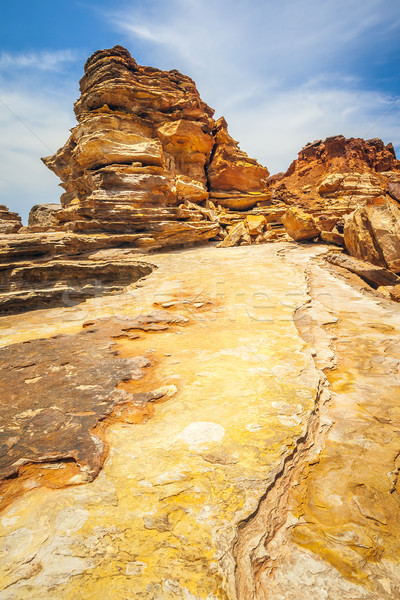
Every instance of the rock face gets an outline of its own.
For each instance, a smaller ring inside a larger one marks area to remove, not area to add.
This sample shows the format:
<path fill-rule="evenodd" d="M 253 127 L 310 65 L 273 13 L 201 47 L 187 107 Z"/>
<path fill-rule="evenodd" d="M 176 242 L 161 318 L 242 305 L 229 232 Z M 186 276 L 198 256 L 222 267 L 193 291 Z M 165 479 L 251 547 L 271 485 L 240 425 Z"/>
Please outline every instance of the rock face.
<path fill-rule="evenodd" d="M 245 210 L 253 208 L 260 202 L 270 204 L 271 194 L 267 191 L 266 183 L 269 173 L 267 169 L 263 167 L 255 160 L 250 158 L 238 147 L 238 143 L 228 134 L 226 120 L 222 118 L 217 121 L 214 131 L 215 144 L 211 163 L 207 169 L 208 181 L 210 192 L 210 198 L 218 205 L 235 210 Z"/>
<path fill-rule="evenodd" d="M 78 122 L 66 144 L 54 156 L 43 159 L 45 164 L 61 178 L 65 192 L 61 197 L 62 210 L 56 213 L 55 218 L 67 231 L 133 233 L 140 232 L 143 239 L 142 245 L 150 248 L 189 243 L 197 234 L 200 240 L 215 237 L 219 228 L 194 207 L 188 208 L 185 202 L 197 203 L 204 202 L 211 196 L 216 204 L 242 209 L 254 206 L 266 197 L 266 178 L 269 172 L 241 151 L 227 132 L 224 120 L 213 121 L 213 110 L 202 101 L 193 81 L 175 70 L 166 72 L 154 68 L 139 66 L 126 49 L 116 45 L 113 49 L 98 51 L 88 59 L 80 85 L 81 95 L 74 107 Z"/>
<path fill-rule="evenodd" d="M 396 273 L 400 272 L 400 210 L 396 203 L 389 199 L 379 198 L 359 208 L 346 218 L 344 229 L 344 240 L 346 248 L 350 255 L 376 265 L 388 268 Z"/>
<path fill-rule="evenodd" d="M 22 226 L 21 217 L 16 213 L 8 211 L 10 210 L 4 205 L 0 205 L 0 235 L 3 234 L 16 233 Z"/>
<path fill-rule="evenodd" d="M 365 204 L 366 201 L 386 193 L 391 182 L 392 189 L 400 174 L 400 163 L 397 159 L 392 144 L 385 145 L 380 139 L 365 140 L 354 138 L 347 139 L 342 136 L 335 136 L 306 145 L 300 152 L 298 158 L 290 166 L 286 173 L 272 177 L 268 183 L 274 199 L 298 206 L 317 215 L 327 213 L 339 215 L 349 213 L 359 205 Z"/>
<path fill-rule="evenodd" d="M 57 212 L 63 208 L 60 204 L 40 204 L 32 207 L 29 214 L 28 222 L 28 226 L 33 227 L 37 227 L 50 228 L 59 224 L 59 223 L 56 217 Z"/>

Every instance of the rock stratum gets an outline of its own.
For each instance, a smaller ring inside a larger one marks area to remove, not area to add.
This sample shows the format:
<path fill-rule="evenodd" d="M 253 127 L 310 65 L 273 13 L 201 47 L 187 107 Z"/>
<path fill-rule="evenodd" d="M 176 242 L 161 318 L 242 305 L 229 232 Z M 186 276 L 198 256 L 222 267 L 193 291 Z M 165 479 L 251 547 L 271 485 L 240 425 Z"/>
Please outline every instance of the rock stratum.
<path fill-rule="evenodd" d="M 193 81 L 175 70 L 167 72 L 138 65 L 125 48 L 116 46 L 112 49 L 97 52 L 87 61 L 80 85 L 81 95 L 75 105 L 75 113 L 79 123 L 64 146 L 54 156 L 43 159 L 45 164 L 60 177 L 65 192 L 61 197 L 62 210 L 54 215 L 66 231 L 97 232 L 142 233 L 141 244 L 151 248 L 164 246 L 168 233 L 173 239 L 167 245 L 189 242 L 202 235 L 204 239 L 214 238 L 220 228 L 193 205 L 210 199 L 214 204 L 233 209 L 248 209 L 269 198 L 266 186 L 268 170 L 243 153 L 228 132 L 225 120 L 214 121 L 214 111 L 202 101 Z"/>
<path fill-rule="evenodd" d="M 202 101 L 193 81 L 180 73 L 139 66 L 122 46 L 97 52 L 88 59 L 75 108 L 78 123 L 64 147 L 43 161 L 62 181 L 61 203 L 33 206 L 27 227 L 3 205 L 0 211 L 0 600 L 75 600 L 79 598 L 123 600 L 391 600 L 400 597 L 400 461 L 400 305 L 400 164 L 391 145 L 378 140 L 347 139 L 337 136 L 305 146 L 286 173 L 270 176 L 266 168 L 245 154 L 229 134 L 225 118 L 214 119 L 212 110 Z"/>
<path fill-rule="evenodd" d="M 203 248 L 152 255 L 153 270 L 135 290 L 112 296 L 91 299 L 74 307 L 55 308 L 2 318 L 2 418 L 1 500 L 0 584 L 2 600 L 33 598 L 68 599 L 79 597 L 220 600 L 343 598 L 350 600 L 391 600 L 400 594 L 398 457 L 400 452 L 398 387 L 400 323 L 400 305 L 377 295 L 356 276 L 323 260 L 326 247 L 280 243 L 230 249 Z"/>

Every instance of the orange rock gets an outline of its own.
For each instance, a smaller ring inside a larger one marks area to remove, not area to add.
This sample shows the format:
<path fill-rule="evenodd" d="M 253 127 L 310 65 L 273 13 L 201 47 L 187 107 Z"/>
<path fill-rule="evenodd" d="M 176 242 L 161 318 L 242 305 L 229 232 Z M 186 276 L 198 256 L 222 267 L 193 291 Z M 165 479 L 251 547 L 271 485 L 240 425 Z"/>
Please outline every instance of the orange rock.
<path fill-rule="evenodd" d="M 347 250 L 351 256 L 370 262 L 375 265 L 385 267 L 397 273 L 400 273 L 400 211 L 397 205 L 392 200 L 381 197 L 363 207 L 358 208 L 355 212 L 346 218 L 344 230 L 344 240 Z"/>
<path fill-rule="evenodd" d="M 210 195 L 216 203 L 227 208 L 241 210 L 246 210 L 255 206 L 259 201 L 268 201 L 270 197 L 266 185 L 266 180 L 270 173 L 254 159 L 249 158 L 247 154 L 240 149 L 237 142 L 228 134 L 226 121 L 222 116 L 217 122 L 215 132 L 216 145 L 211 163 L 207 171 L 210 188 Z"/>
<path fill-rule="evenodd" d="M 282 218 L 282 221 L 288 234 L 296 241 L 302 241 L 312 239 L 318 236 L 320 232 L 313 218 L 308 214 L 307 214 L 299 208 L 293 207 L 289 207 Z"/>
<path fill-rule="evenodd" d="M 274 199 L 298 206 L 314 214 L 318 211 L 324 210 L 339 216 L 350 212 L 370 199 L 386 193 L 390 179 L 399 175 L 400 163 L 397 159 L 392 144 L 385 145 L 380 139 L 365 140 L 354 138 L 347 139 L 340 135 L 307 144 L 300 152 L 297 159 L 292 163 L 286 173 L 275 175 L 268 180 L 268 185 Z"/>

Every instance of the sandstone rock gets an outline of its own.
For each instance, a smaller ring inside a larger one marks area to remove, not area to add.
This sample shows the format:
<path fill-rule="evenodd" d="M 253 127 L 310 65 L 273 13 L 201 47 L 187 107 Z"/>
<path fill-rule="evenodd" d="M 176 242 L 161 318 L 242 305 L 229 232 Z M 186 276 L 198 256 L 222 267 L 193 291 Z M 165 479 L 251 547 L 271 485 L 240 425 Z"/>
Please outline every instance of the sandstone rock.
<path fill-rule="evenodd" d="M 60 223 L 58 221 L 56 218 L 56 213 L 63 208 L 60 204 L 40 204 L 32 207 L 29 214 L 28 222 L 28 226 L 33 227 L 44 227 L 44 228 L 56 226 Z"/>
<path fill-rule="evenodd" d="M 228 234 L 222 242 L 217 245 L 217 247 L 224 248 L 235 246 L 239 244 L 245 232 L 245 226 L 243 220 L 232 227 Z"/>
<path fill-rule="evenodd" d="M 191 205 L 209 200 L 209 195 L 217 205 L 242 210 L 252 208 L 260 202 L 268 202 L 270 196 L 265 183 L 269 171 L 242 151 L 228 133 L 225 120 L 213 121 L 213 111 L 201 99 L 193 81 L 176 71 L 164 72 L 153 68 L 139 66 L 124 48 L 117 46 L 109 50 L 98 51 L 88 59 L 80 86 L 81 96 L 74 106 L 78 122 L 66 144 L 53 156 L 42 159 L 46 165 L 60 177 L 65 191 L 61 198 L 62 209 L 56 215 L 57 223 L 66 231 L 84 232 L 141 233 L 137 247 L 155 248 L 167 245 L 164 233 L 177 229 L 171 240 L 184 237 L 185 228 L 190 238 L 195 222 L 200 241 L 215 237 L 221 225 L 216 221 L 210 227 L 209 216 Z M 186 201 L 193 203 L 182 211 L 178 205 Z"/>
<path fill-rule="evenodd" d="M 112 49 L 97 52 L 88 59 L 80 86 L 81 96 L 74 107 L 79 123 L 73 130 L 69 140 L 54 156 L 43 159 L 46 165 L 60 177 L 66 192 L 60 199 L 64 209 L 56 215 L 60 226 L 68 231 L 130 233 L 141 232 L 142 241 L 137 245 L 146 247 L 145 237 L 155 240 L 151 247 L 161 247 L 166 242 L 185 237 L 184 230 L 194 242 L 192 233 L 195 222 L 200 241 L 214 236 L 219 226 L 213 226 L 198 212 L 180 210 L 178 206 L 182 201 L 201 202 L 208 198 L 206 170 L 214 144 L 212 111 L 201 99 L 193 81 L 176 71 L 165 72 L 148 67 L 140 67 L 124 48 L 117 46 Z M 170 235 L 176 223 L 176 235 Z M 159 242 L 165 230 L 164 242 Z"/>
<path fill-rule="evenodd" d="M 340 246 L 344 246 L 344 235 L 336 231 L 322 231 L 320 235 L 320 237 L 322 241 Z"/>
<path fill-rule="evenodd" d="M 269 173 L 267 169 L 263 167 L 255 160 L 250 158 L 238 147 L 238 143 L 228 134 L 226 120 L 222 116 L 217 122 L 214 130 L 215 146 L 211 162 L 207 169 L 211 197 L 215 203 L 233 210 L 246 210 L 256 206 L 258 202 L 270 200 L 266 184 Z"/>
<path fill-rule="evenodd" d="M 2 317 L 1 438 L 5 448 L 0 457 L 1 475 L 10 474 L 1 489 L 0 549 L 2 556 L 0 583 L 4 599 L 127 598 L 182 600 L 201 598 L 259 600 L 269 598 L 291 600 L 323 599 L 394 600 L 399 588 L 398 378 L 400 305 L 367 294 L 355 279 L 340 278 L 315 256 L 323 256 L 327 248 L 273 244 L 263 247 L 230 248 L 218 253 L 212 247 L 153 255 L 156 271 L 131 295 L 89 301 L 83 306 Z M 153 303 L 171 306 L 170 319 L 182 314 L 189 320 L 183 330 L 179 321 L 137 321 L 135 314 L 147 314 Z"/>
<path fill-rule="evenodd" d="M 34 262 L 21 261 L 17 263 L 2 265 L 0 272 L 0 314 L 6 314 L 56 306 L 70 307 L 82 302 L 87 298 L 96 297 L 123 291 L 126 286 L 133 283 L 151 273 L 152 269 L 151 265 L 129 258 L 112 256 L 108 259 L 94 261 L 89 259 L 63 259 Z"/>
<path fill-rule="evenodd" d="M 0 205 L 0 235 L 3 234 L 16 233 L 22 226 L 21 217 L 16 213 L 8 211 L 10 210 L 4 205 Z"/>
<path fill-rule="evenodd" d="M 1 444 L 9 449 L 0 456 L 0 510 L 24 490 L 24 479 L 37 471 L 37 479 L 51 487 L 61 487 L 70 483 L 82 483 L 91 481 L 98 475 L 107 452 L 107 444 L 102 435 L 101 422 L 130 408 L 131 420 L 135 411 L 137 423 L 149 410 L 146 405 L 166 395 L 167 389 L 142 392 L 138 383 L 152 364 L 146 356 L 124 357 L 116 350 L 116 340 L 122 337 L 131 340 L 139 338 L 139 332 L 168 330 L 171 325 L 184 325 L 188 319 L 162 310 L 151 314 L 123 320 L 112 318 L 88 322 L 79 333 L 6 346 L 0 350 L 1 375 L 0 388 L 2 402 L 0 406 Z M 57 462 L 60 470 L 59 477 L 46 477 L 46 469 L 40 470 L 39 464 Z M 118 386 L 129 381 L 134 384 L 130 393 Z M 68 468 L 62 470 L 63 462 Z"/>
<path fill-rule="evenodd" d="M 391 271 L 383 267 L 376 266 L 370 263 L 344 254 L 333 253 L 331 254 L 326 254 L 324 258 L 330 263 L 348 270 L 354 273 L 363 279 L 370 285 L 376 288 L 383 286 L 394 286 L 400 284 L 400 277 Z"/>
<path fill-rule="evenodd" d="M 391 196 L 397 201 L 400 202 L 400 182 L 395 182 L 389 181 L 388 187 L 388 191 Z"/>
<path fill-rule="evenodd" d="M 324 210 L 339 217 L 350 212 L 367 201 L 386 193 L 390 179 L 400 172 L 400 164 L 391 145 L 385 146 L 380 139 L 365 140 L 352 138 L 347 139 L 342 136 L 335 136 L 306 145 L 300 152 L 298 158 L 290 166 L 286 173 L 269 179 L 268 186 L 271 191 L 273 199 L 296 205 L 313 214 L 317 211 Z"/>
<path fill-rule="evenodd" d="M 389 294 L 391 299 L 397 302 L 400 302 L 400 281 L 399 284 L 397 284 L 389 288 Z"/>
<path fill-rule="evenodd" d="M 394 202 L 382 197 L 364 207 L 360 207 L 345 220 L 344 237 L 346 248 L 350 255 L 368 261 L 373 264 L 386 267 L 396 272 L 400 272 L 400 210 Z"/>
<path fill-rule="evenodd" d="M 288 234 L 296 241 L 300 241 L 312 239 L 318 236 L 320 232 L 313 218 L 300 209 L 299 208 L 291 207 L 286 212 L 282 218 L 282 221 Z"/>
<path fill-rule="evenodd" d="M 267 222 L 266 218 L 262 215 L 247 215 L 245 222 L 250 235 L 254 235 L 261 234 L 266 226 Z"/>

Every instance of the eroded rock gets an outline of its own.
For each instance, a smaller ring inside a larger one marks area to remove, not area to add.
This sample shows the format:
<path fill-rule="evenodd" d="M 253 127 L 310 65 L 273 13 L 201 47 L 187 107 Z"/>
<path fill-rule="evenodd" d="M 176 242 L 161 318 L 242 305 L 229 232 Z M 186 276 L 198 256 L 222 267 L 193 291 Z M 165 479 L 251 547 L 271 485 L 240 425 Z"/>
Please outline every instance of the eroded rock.
<path fill-rule="evenodd" d="M 26 479 L 34 477 L 33 488 L 43 480 L 43 484 L 54 487 L 91 481 L 98 475 L 107 452 L 107 445 L 99 427 L 104 420 L 124 410 L 131 413 L 130 422 L 139 422 L 149 413 L 147 404 L 161 398 L 168 393 L 167 389 L 142 392 L 139 385 L 131 393 L 119 385 L 125 382 L 137 382 L 145 376 L 145 370 L 151 366 L 151 361 L 146 356 L 123 357 L 118 348 L 118 339 L 136 340 L 147 331 L 167 331 L 171 325 L 183 325 L 188 319 L 164 310 L 132 319 L 109 318 L 86 323 L 79 333 L 9 345 L 0 349 L 0 395 L 2 399 L 0 406 L 0 474 L 0 509 L 24 491 Z M 49 463 L 54 463 L 59 472 L 55 474 L 53 485 Z M 40 465 L 44 465 L 43 470 L 34 469 Z"/>
<path fill-rule="evenodd" d="M 307 214 L 299 208 L 295 207 L 289 207 L 281 219 L 289 236 L 296 241 L 303 241 L 312 239 L 318 237 L 320 233 L 320 231 L 311 215 Z"/>
<path fill-rule="evenodd" d="M 21 218 L 18 214 L 14 212 L 10 212 L 8 208 L 4 205 L 0 205 L 0 234 L 5 234 L 16 233 L 22 226 Z"/>
<path fill-rule="evenodd" d="M 355 212 L 346 218 L 344 230 L 344 239 L 347 251 L 354 257 L 371 262 L 372 264 L 385 267 L 395 272 L 400 272 L 400 211 L 397 205 L 389 199 L 381 197 L 363 207 L 358 208 Z"/>

